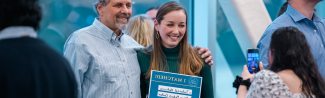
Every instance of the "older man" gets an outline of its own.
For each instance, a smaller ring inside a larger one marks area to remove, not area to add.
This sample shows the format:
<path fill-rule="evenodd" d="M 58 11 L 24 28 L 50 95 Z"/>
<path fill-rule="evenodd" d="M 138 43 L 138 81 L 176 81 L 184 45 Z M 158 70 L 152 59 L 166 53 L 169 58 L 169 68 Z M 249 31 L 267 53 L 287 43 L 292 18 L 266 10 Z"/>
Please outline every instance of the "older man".
<path fill-rule="evenodd" d="M 78 84 L 78 97 L 81 98 L 140 98 L 140 71 L 135 50 L 143 48 L 143 47 L 130 37 L 122 32 L 125 28 L 128 21 L 132 13 L 131 0 L 95 0 L 94 6 L 100 17 L 96 18 L 91 26 L 78 30 L 71 35 L 66 42 L 64 48 L 64 55 L 70 62 L 76 76 Z M 203 57 L 209 57 L 205 60 L 210 62 L 212 58 L 209 50 L 201 48 L 200 52 L 206 51 Z"/>
<path fill-rule="evenodd" d="M 275 30 L 281 27 L 285 27 L 292 26 L 297 28 L 304 33 L 305 36 L 310 46 L 311 51 L 313 55 L 314 59 L 318 66 L 318 68 L 324 79 L 325 79 L 325 50 L 324 46 L 325 42 L 325 20 L 318 17 L 314 11 L 314 6 L 315 8 L 316 4 L 324 0 L 287 0 L 289 4 L 285 13 L 284 13 L 276 19 L 269 26 L 265 31 L 260 40 L 258 43 L 257 48 L 261 49 L 260 50 L 261 58 L 265 68 L 268 64 L 268 57 L 267 57 L 271 36 Z"/>

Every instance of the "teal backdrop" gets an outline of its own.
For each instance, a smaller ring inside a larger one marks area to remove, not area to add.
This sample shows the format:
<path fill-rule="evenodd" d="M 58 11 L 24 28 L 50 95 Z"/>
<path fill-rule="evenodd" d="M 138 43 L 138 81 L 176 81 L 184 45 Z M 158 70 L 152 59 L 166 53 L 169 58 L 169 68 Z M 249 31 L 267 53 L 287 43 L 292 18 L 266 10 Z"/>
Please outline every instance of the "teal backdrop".
<path fill-rule="evenodd" d="M 216 47 L 217 47 L 214 58 L 217 62 L 212 66 L 225 66 L 230 69 L 215 69 L 218 67 L 214 67 L 214 79 L 219 81 L 215 81 L 215 85 L 218 84 L 222 85 L 225 84 L 230 85 L 234 81 L 226 80 L 218 80 L 218 79 L 230 77 L 233 78 L 237 75 L 240 75 L 242 71 L 242 67 L 246 62 L 245 56 L 241 49 L 237 39 L 234 33 L 229 24 L 226 16 L 223 11 L 223 10 L 218 1 L 214 2 L 216 6 L 215 9 L 206 11 L 206 8 L 202 9 L 202 13 L 197 13 L 200 11 L 200 7 L 204 6 L 208 6 L 210 2 L 201 3 L 201 0 L 196 1 L 194 0 L 132 0 L 133 4 L 132 6 L 133 12 L 132 16 L 140 14 L 145 14 L 148 8 L 158 6 L 163 4 L 169 1 L 177 1 L 183 4 L 188 13 L 189 31 L 189 40 L 190 44 L 199 43 L 207 44 L 206 38 L 199 39 L 195 37 L 201 34 L 207 34 L 207 31 L 201 32 L 198 30 L 193 30 L 194 26 L 200 26 L 201 24 L 197 25 L 193 24 L 196 22 L 200 22 L 200 18 L 194 16 L 203 16 L 195 14 L 209 14 L 214 13 L 216 16 L 216 20 L 215 24 L 216 32 L 211 32 L 216 34 L 214 39 L 210 39 L 207 41 L 216 41 Z M 66 40 L 73 32 L 77 30 L 91 25 L 94 20 L 94 18 L 98 16 L 93 10 L 92 5 L 93 0 L 39 0 L 42 8 L 43 18 L 41 22 L 41 26 L 38 32 L 38 37 L 43 40 L 60 53 L 63 54 L 63 46 Z M 279 9 L 286 0 L 263 0 L 272 20 L 276 19 Z M 236 98 L 235 89 L 231 86 L 227 87 L 219 86 L 215 86 L 215 94 L 216 98 Z M 320 2 L 316 7 L 317 13 L 320 17 L 325 17 L 325 2 Z M 201 26 L 206 26 L 209 24 L 204 24 Z M 223 74 L 231 74 L 231 76 Z M 207 17 L 209 15 L 202 15 Z M 197 28 L 202 28 L 200 27 L 194 27 Z M 248 41 L 245 43 L 249 43 Z"/>

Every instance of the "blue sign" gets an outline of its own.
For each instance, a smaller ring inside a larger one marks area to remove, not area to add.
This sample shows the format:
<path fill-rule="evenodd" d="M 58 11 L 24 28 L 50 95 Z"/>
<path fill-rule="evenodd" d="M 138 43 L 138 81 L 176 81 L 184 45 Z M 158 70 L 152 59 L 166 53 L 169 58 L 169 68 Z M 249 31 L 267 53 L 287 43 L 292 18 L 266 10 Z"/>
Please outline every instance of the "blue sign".
<path fill-rule="evenodd" d="M 200 98 L 201 86 L 202 81 L 202 77 L 193 76 L 180 74 L 165 72 L 152 70 L 151 73 L 150 85 L 149 94 L 149 98 Z"/>

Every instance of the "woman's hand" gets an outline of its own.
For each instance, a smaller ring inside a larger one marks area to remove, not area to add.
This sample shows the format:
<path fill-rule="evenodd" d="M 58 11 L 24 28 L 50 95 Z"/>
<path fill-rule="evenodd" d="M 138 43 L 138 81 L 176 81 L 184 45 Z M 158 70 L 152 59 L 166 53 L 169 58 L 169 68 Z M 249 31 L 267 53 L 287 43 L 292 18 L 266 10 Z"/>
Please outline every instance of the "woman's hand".
<path fill-rule="evenodd" d="M 242 76 L 243 80 L 244 80 L 250 79 L 250 82 L 253 82 L 254 76 L 254 74 L 251 74 L 248 70 L 248 69 L 247 65 L 244 65 L 243 72 L 242 71 Z M 238 89 L 238 91 L 237 98 L 245 98 L 245 97 L 247 93 L 247 87 L 244 85 L 240 85 Z M 264 68 L 262 62 L 260 62 L 259 65 L 260 70 L 264 70 Z"/>
<path fill-rule="evenodd" d="M 254 76 L 254 74 L 251 74 L 248 69 L 247 65 L 244 65 L 243 71 L 241 75 L 241 76 L 243 79 L 244 80 L 250 79 L 250 82 L 253 82 Z M 260 70 L 264 70 L 264 68 L 262 62 L 260 62 L 259 65 Z"/>

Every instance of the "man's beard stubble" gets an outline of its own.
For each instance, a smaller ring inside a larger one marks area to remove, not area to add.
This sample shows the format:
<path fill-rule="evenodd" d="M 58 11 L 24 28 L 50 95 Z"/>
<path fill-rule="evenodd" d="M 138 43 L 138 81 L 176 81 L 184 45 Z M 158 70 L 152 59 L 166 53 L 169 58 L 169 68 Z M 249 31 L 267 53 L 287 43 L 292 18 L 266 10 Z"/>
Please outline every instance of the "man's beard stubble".
<path fill-rule="evenodd" d="M 121 13 L 117 15 L 116 16 L 115 23 L 116 27 L 120 29 L 121 30 L 125 30 L 129 19 L 130 15 L 129 15 L 125 13 Z M 124 18 L 128 19 L 125 21 L 121 21 L 117 20 L 120 18 Z"/>

